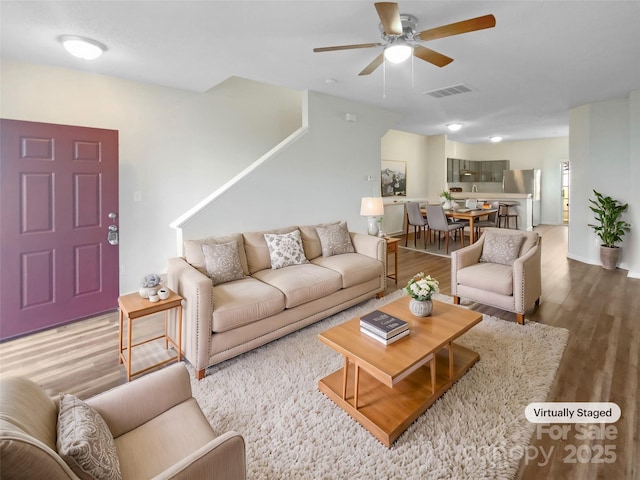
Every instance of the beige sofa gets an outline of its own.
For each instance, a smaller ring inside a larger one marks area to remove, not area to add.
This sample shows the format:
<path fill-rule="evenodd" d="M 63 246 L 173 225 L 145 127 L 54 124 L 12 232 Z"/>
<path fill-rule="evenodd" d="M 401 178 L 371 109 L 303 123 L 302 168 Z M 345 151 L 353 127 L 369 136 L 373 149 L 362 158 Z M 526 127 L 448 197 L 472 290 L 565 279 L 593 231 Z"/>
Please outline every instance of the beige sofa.
<path fill-rule="evenodd" d="M 539 304 L 541 295 L 541 237 L 535 232 L 495 228 L 486 228 L 479 240 L 471 245 L 452 252 L 451 263 L 451 291 L 455 304 L 459 304 L 461 297 L 516 313 L 518 324 L 524 324 L 526 310 Z"/>
<path fill-rule="evenodd" d="M 261 232 L 238 233 L 221 237 L 184 241 L 184 257 L 170 258 L 168 268 L 168 286 L 184 298 L 183 345 L 185 358 L 195 367 L 197 378 L 203 379 L 206 368 L 260 346 L 377 295 L 381 296 L 386 284 L 386 243 L 384 239 L 363 234 L 347 232 L 355 252 L 323 256 L 323 244 L 315 226 L 300 226 Z M 244 278 L 216 285 L 206 274 L 203 244 L 227 244 L 237 242 Z M 280 235 L 299 231 L 307 263 L 273 269 L 265 233 Z"/>
<path fill-rule="evenodd" d="M 220 479 L 233 480 L 246 478 L 245 444 L 242 436 L 232 431 L 216 436 L 192 395 L 188 371 L 183 363 L 179 363 L 140 378 L 84 401 L 99 413 L 113 436 L 122 480 L 167 479 Z M 0 380 L 0 479 L 30 479 L 47 480 L 87 478 L 87 473 L 75 470 L 58 453 L 57 443 L 63 434 L 59 432 L 58 418 L 59 404 L 51 398 L 34 382 L 20 377 L 7 377 Z M 76 414 L 71 418 L 79 423 L 73 427 L 74 433 L 89 429 L 87 421 Z M 101 469 L 104 477 L 115 478 L 116 468 Z M 94 449 L 97 437 L 92 434 Z M 104 459 L 104 448 L 99 451 Z"/>

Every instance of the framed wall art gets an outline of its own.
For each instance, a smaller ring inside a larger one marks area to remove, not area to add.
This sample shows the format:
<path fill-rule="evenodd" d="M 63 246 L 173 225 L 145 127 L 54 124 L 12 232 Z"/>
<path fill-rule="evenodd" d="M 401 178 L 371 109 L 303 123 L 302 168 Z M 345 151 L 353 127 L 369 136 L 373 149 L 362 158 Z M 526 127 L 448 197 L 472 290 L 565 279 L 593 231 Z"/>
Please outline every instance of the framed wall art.
<path fill-rule="evenodd" d="M 406 196 L 406 161 L 381 160 L 381 186 L 382 196 Z"/>

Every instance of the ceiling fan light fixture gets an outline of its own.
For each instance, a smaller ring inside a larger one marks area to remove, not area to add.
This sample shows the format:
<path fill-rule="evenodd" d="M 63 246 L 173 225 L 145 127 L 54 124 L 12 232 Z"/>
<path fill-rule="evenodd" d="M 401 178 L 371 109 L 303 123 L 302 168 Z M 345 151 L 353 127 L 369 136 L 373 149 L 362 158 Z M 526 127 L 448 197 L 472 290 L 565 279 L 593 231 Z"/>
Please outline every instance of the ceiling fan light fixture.
<path fill-rule="evenodd" d="M 490 139 L 491 142 L 494 143 L 498 143 L 502 141 L 503 139 L 503 137 L 501 136 L 491 136 Z"/>
<path fill-rule="evenodd" d="M 398 43 L 393 45 L 387 46 L 384 51 L 384 56 L 386 60 L 392 63 L 397 64 L 401 63 L 405 61 L 411 56 L 412 52 L 412 47 L 406 44 L 402 43 Z"/>
<path fill-rule="evenodd" d="M 92 60 L 97 58 L 107 49 L 105 45 L 97 41 L 84 37 L 69 35 L 62 35 L 60 40 L 66 50 L 75 57 L 87 60 Z"/>
<path fill-rule="evenodd" d="M 449 123 L 451 124 L 447 124 L 447 128 L 451 131 L 453 132 L 458 131 L 462 128 L 462 124 L 460 123 Z"/>

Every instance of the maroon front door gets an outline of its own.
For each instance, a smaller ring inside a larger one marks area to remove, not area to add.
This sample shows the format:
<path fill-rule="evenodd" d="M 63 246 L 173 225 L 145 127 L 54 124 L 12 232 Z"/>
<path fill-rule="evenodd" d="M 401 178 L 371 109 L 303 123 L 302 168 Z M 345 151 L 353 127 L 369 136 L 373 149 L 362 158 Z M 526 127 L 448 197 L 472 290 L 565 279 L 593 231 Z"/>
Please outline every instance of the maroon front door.
<path fill-rule="evenodd" d="M 0 167 L 0 338 L 4 339 L 58 325 L 117 308 L 119 260 L 117 241 L 118 205 L 118 131 L 1 119 Z M 106 239 L 111 230 L 111 243 Z"/>

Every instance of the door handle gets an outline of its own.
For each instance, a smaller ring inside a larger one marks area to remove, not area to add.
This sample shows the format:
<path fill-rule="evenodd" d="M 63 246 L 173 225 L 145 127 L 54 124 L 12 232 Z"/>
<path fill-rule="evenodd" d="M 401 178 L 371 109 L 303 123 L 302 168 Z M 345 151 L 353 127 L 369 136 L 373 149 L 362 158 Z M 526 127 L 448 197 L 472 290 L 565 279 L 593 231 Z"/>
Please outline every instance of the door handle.
<path fill-rule="evenodd" d="M 108 243 L 112 245 L 118 245 L 119 241 L 118 227 L 115 225 L 111 225 L 107 228 L 109 229 L 108 233 L 107 238 Z"/>

